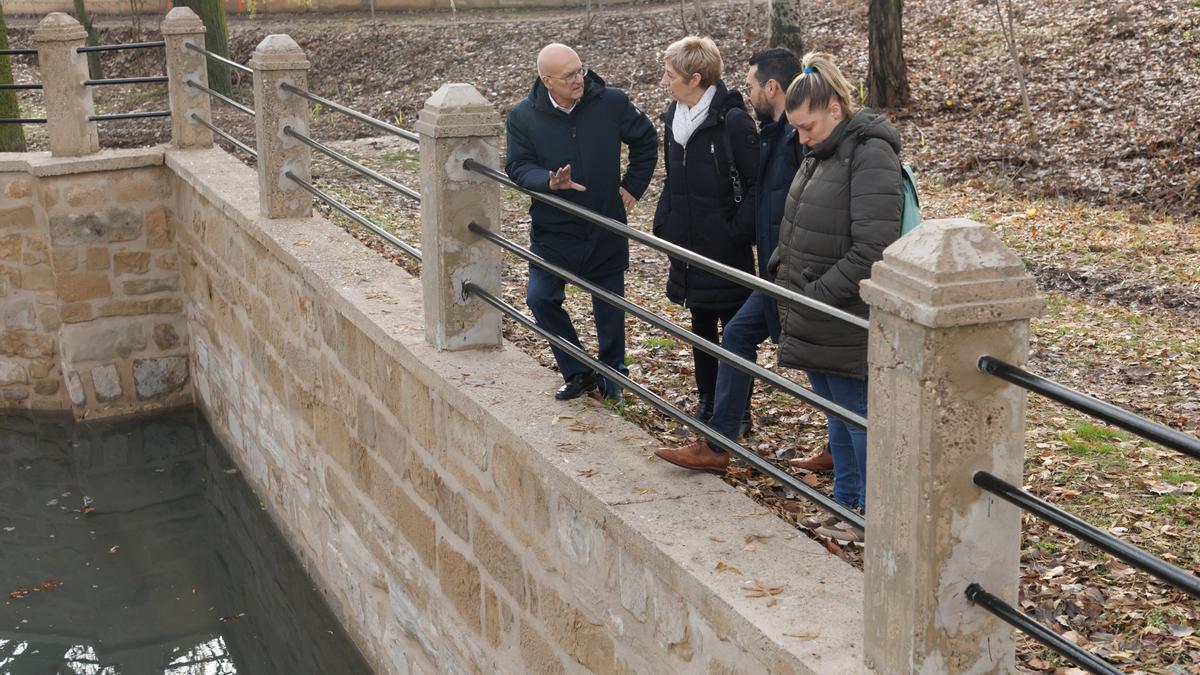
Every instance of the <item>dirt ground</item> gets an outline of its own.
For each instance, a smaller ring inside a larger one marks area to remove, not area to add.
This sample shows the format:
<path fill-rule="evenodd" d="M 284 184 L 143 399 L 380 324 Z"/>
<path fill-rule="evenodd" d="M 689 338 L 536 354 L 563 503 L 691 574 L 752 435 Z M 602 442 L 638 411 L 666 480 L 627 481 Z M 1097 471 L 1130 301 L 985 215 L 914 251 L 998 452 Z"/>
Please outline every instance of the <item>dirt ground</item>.
<path fill-rule="evenodd" d="M 969 217 L 988 224 L 1024 259 L 1049 301 L 1045 316 L 1035 321 L 1030 369 L 1193 434 L 1200 433 L 1200 105 L 1200 1 L 1180 0 L 1143 3 L 1016 1 L 1039 148 L 1029 149 L 1013 72 L 991 3 L 911 0 L 905 4 L 906 49 L 915 101 L 907 109 L 887 111 L 904 136 L 904 159 L 918 170 L 925 218 Z M 583 59 L 655 118 L 667 103 L 658 83 L 662 48 L 682 34 L 679 5 L 604 5 L 588 23 L 583 11 L 494 11 L 445 14 L 268 16 L 230 19 L 232 56 L 243 64 L 265 34 L 286 31 L 308 51 L 311 90 L 387 121 L 409 128 L 424 99 L 443 82 L 469 81 L 504 110 L 527 92 L 536 48 L 552 39 L 577 44 Z M 1025 488 L 1190 571 L 1200 573 L 1200 464 L 1030 396 Z M 1021 609 L 1128 672 L 1200 673 L 1200 609 L 1196 601 L 1030 517 L 1023 522 Z M 762 455 L 782 460 L 824 445 L 823 416 L 760 384 L 753 403 L 758 431 L 747 443 Z M 627 323 L 631 374 L 686 410 L 695 406 L 689 348 L 632 320 Z M 419 184 L 413 148 L 339 115 L 314 110 L 313 135 L 410 186 Z M 327 160 L 317 160 L 315 179 L 349 205 L 411 242 L 420 243 L 415 205 Z M 803 3 L 811 46 L 831 52 L 859 80 L 866 67 L 866 3 L 823 0 Z M 724 51 L 728 83 L 742 83 L 748 56 L 763 45 L 763 7 L 748 21 L 746 2 L 707 4 L 712 35 Z M 664 299 L 665 258 L 635 246 L 627 283 L 629 298 L 686 326 L 686 311 Z M 793 523 L 813 511 L 806 502 L 740 468 L 728 480 Z M 167 141 L 169 123 L 152 120 L 102 126 L 105 145 L 140 145 Z M 165 109 L 161 87 L 98 92 L 101 112 Z M 617 411 L 670 443 L 683 442 L 690 432 L 633 401 Z M 105 56 L 111 75 L 161 74 L 161 55 L 133 52 Z M 1034 672 L 1074 673 L 1062 659 L 1023 638 L 1019 654 L 1020 667 Z M 504 235 L 527 242 L 527 199 L 506 193 Z M 244 140 L 253 140 L 252 119 L 214 102 L 216 123 Z M 322 208 L 372 248 L 417 274 L 418 270 L 382 240 Z M 554 362 L 541 339 L 508 325 L 505 336 L 549 367 Z M 523 306 L 525 267 L 506 256 L 504 296 Z M 646 230 L 657 194 L 657 181 L 631 221 Z M 9 20 L 12 46 L 29 44 L 31 20 Z M 106 42 L 131 40 L 127 23 L 103 21 Z M 589 300 L 583 292 L 569 292 L 567 305 L 584 317 Z M 830 548 L 853 565 L 861 562 L 859 549 Z M 18 81 L 37 81 L 36 70 L 18 61 Z M 38 114 L 38 94 L 23 93 L 27 116 Z M 236 81 L 236 98 L 251 101 L 249 80 Z M 774 351 L 768 345 L 759 361 L 775 369 Z M 590 324 L 580 322 L 582 339 L 595 346 Z M 806 479 L 828 491 L 828 479 Z"/>

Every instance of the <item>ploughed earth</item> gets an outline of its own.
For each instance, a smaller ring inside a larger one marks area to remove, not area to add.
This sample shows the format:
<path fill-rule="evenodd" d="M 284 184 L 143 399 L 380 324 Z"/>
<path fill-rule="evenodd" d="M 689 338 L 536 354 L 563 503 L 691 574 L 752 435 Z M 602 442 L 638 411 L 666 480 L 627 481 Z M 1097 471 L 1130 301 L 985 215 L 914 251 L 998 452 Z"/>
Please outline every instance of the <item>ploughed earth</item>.
<path fill-rule="evenodd" d="M 904 138 L 903 159 L 917 169 L 925 218 L 968 217 L 989 224 L 1026 262 L 1049 303 L 1034 324 L 1030 369 L 1194 435 L 1200 433 L 1200 119 L 1200 4 L 1190 0 L 1114 4 L 1097 0 L 1014 4 L 1038 146 L 1031 147 L 1016 78 L 993 4 L 905 2 L 906 53 L 914 103 L 888 112 Z M 611 84 L 626 88 L 655 121 L 668 100 L 659 87 L 662 48 L 685 33 L 679 5 L 598 5 L 590 19 L 584 10 L 491 11 L 423 14 L 307 14 L 230 17 L 231 57 L 244 64 L 265 34 L 286 32 L 297 40 L 313 63 L 308 84 L 314 92 L 394 124 L 410 128 L 425 98 L 444 82 L 471 82 L 503 111 L 529 90 L 537 48 L 552 40 L 568 42 Z M 1200 573 L 1200 464 L 1033 395 L 1028 412 L 1025 489 L 1188 570 Z M 1023 521 L 1020 609 L 1128 672 L 1200 673 L 1200 603 L 1070 536 L 1027 516 Z M 753 400 L 756 433 L 745 444 L 782 464 L 824 446 L 824 417 L 759 383 Z M 626 325 L 631 376 L 687 411 L 696 406 L 690 347 L 631 318 Z M 336 113 L 314 109 L 312 136 L 408 185 L 419 185 L 415 147 Z M 417 205 L 329 160 L 316 160 L 316 184 L 405 240 L 420 245 Z M 803 4 L 809 45 L 832 53 L 857 82 L 866 68 L 866 5 L 824 0 Z M 748 56 L 764 45 L 765 7 L 738 2 L 706 5 L 709 32 L 724 52 L 728 84 L 742 85 Z M 686 327 L 687 311 L 665 300 L 666 257 L 634 244 L 627 296 Z M 737 466 L 727 480 L 791 523 L 817 511 L 807 501 Z M 101 142 L 111 147 L 167 142 L 170 124 L 161 119 L 102 125 Z M 142 87 L 97 91 L 100 112 L 166 109 L 165 89 Z M 615 411 L 653 432 L 664 445 L 688 442 L 691 433 L 637 400 Z M 161 74 L 161 55 L 139 50 L 104 56 L 109 76 Z M 1075 673 L 1069 663 L 1022 636 L 1018 664 L 1033 672 Z M 403 253 L 325 206 L 318 208 L 373 249 L 416 273 Z M 527 243 L 528 199 L 505 193 L 503 235 Z M 245 142 L 253 141 L 253 119 L 214 101 L 214 121 Z M 550 368 L 554 361 L 542 339 L 508 324 L 505 337 Z M 505 257 L 504 296 L 523 306 L 526 266 Z M 630 221 L 648 232 L 663 169 Z M 102 42 L 132 41 L 128 19 L 101 20 Z M 13 47 L 30 44 L 32 20 L 9 19 Z M 574 316 L 587 318 L 591 299 L 569 286 L 567 303 Z M 23 115 L 40 116 L 40 93 L 23 92 Z M 17 81 L 38 81 L 37 68 L 17 59 Z M 252 101 L 250 81 L 235 74 L 235 99 Z M 861 564 L 861 550 L 826 544 L 851 564 Z M 765 346 L 758 362 L 777 369 L 773 346 Z M 585 346 L 596 344 L 589 321 L 578 323 Z M 46 147 L 40 129 L 29 128 L 32 147 Z M 803 477 L 829 492 L 828 476 Z M 629 447 L 626 451 L 651 455 L 653 447 Z M 779 369 L 804 384 L 804 374 Z M 696 30 L 690 2 L 685 20 Z M 144 37 L 157 38 L 155 21 Z"/>

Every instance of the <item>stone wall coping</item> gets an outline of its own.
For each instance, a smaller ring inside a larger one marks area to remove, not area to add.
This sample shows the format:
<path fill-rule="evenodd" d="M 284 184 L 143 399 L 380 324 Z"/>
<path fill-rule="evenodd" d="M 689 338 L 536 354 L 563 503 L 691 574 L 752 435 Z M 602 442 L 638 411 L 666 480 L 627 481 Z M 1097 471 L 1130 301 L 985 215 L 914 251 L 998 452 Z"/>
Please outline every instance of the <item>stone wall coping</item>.
<path fill-rule="evenodd" d="M 44 17 L 37 25 L 34 32 L 34 40 L 39 43 L 58 42 L 72 42 L 86 39 L 87 33 L 81 24 L 71 16 L 62 12 L 52 12 Z"/>
<path fill-rule="evenodd" d="M 104 171 L 111 171 L 164 165 L 163 147 L 158 147 L 106 150 L 102 153 L 77 157 L 53 157 L 50 152 L 27 152 L 23 153 L 11 152 L 0 153 L 0 172 L 24 172 L 37 177 L 59 176 Z"/>
<path fill-rule="evenodd" d="M 164 35 L 185 35 L 202 34 L 206 31 L 203 21 L 191 8 L 182 6 L 171 9 L 160 24 L 160 32 Z"/>
<path fill-rule="evenodd" d="M 590 519 L 615 532 L 617 540 L 715 626 L 724 627 L 723 636 L 759 658 L 770 672 L 862 673 L 863 598 L 861 574 L 721 480 L 689 474 L 648 458 L 656 443 L 652 437 L 588 399 L 557 406 L 550 397 L 560 378 L 508 343 L 502 350 L 458 352 L 438 351 L 424 341 L 421 283 L 323 218 L 261 220 L 250 168 L 216 148 L 166 151 L 166 164 L 311 286 L 315 293 L 451 406 L 475 415 L 488 437 L 505 440 L 520 454 L 534 453 L 529 462 L 552 489 Z M 746 587 L 756 582 L 785 589 L 773 598 L 748 597 Z M 555 423 L 555 415 L 569 416 L 595 430 L 586 434 Z M 747 551 L 746 534 L 760 535 L 753 550 Z M 742 574 L 717 571 L 718 562 L 738 569 Z M 566 443 L 578 449 L 567 454 L 560 450 Z M 220 176 L 220 187 L 205 183 Z"/>

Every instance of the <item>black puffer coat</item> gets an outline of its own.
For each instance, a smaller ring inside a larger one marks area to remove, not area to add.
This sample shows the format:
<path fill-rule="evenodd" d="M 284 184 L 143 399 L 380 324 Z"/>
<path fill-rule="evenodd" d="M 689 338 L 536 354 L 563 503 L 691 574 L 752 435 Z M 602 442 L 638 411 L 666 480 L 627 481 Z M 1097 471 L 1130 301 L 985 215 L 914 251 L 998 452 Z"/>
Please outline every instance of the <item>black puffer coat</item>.
<path fill-rule="evenodd" d="M 664 152 L 667 176 L 654 218 L 655 235 L 707 257 L 750 273 L 754 272 L 753 244 L 755 235 L 755 190 L 758 165 L 758 138 L 756 126 L 746 110 L 740 93 L 729 90 L 719 81 L 707 117 L 693 133 L 685 148 L 673 140 L 671 129 L 677 104 L 672 103 L 661 117 L 665 124 Z M 745 287 L 694 267 L 682 261 L 671 259 L 666 295 L 673 301 L 691 307 L 716 310 L 740 306 L 750 292 Z M 740 202 L 735 201 L 730 172 L 730 154 L 741 178 L 742 192 Z"/>
<path fill-rule="evenodd" d="M 900 141 L 896 128 L 881 115 L 865 108 L 837 126 L 826 140 L 814 147 L 801 165 L 789 191 L 778 246 L 770 264 L 779 285 L 864 318 L 868 316 L 868 307 L 860 297 L 860 282 L 870 276 L 871 266 L 882 257 L 882 251 L 899 237 L 903 202 L 899 159 Z M 859 379 L 866 378 L 867 331 L 813 309 L 779 303 L 782 328 L 779 361 L 783 366 L 817 371 Z"/>

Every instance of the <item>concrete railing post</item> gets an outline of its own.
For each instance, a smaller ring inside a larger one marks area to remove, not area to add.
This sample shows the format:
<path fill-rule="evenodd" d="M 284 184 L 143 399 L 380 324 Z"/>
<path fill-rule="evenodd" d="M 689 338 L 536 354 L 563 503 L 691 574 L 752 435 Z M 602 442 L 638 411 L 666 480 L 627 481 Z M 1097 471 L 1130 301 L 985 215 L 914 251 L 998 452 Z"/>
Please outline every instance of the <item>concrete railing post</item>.
<path fill-rule="evenodd" d="M 1044 305 L 1022 263 L 987 226 L 965 219 L 928 221 L 888 249 L 862 288 L 862 296 L 872 307 L 869 346 L 869 443 L 865 572 L 865 657 L 877 673 L 990 673 L 1015 671 L 1013 630 L 981 608 L 969 606 L 963 592 L 973 581 L 1015 604 L 1019 571 L 1020 511 L 973 486 L 972 474 L 981 468 L 1019 485 L 1022 480 L 1026 392 L 976 370 L 977 358 L 988 353 L 1015 365 L 1026 362 L 1030 336 L 1029 321 Z"/>
<path fill-rule="evenodd" d="M 169 80 L 168 87 L 172 124 L 172 142 L 176 148 L 203 148 L 212 146 L 213 138 L 211 130 L 192 119 L 192 114 L 211 122 L 211 102 L 208 94 L 187 84 L 188 80 L 194 80 L 199 84 L 207 86 L 207 57 L 186 47 L 188 43 L 201 47 L 205 46 L 205 27 L 202 20 L 189 7 L 174 7 L 162 21 L 161 30 L 165 43 L 166 67 Z"/>
<path fill-rule="evenodd" d="M 65 13 L 53 12 L 40 21 L 34 32 L 34 39 L 38 53 L 39 68 L 43 86 L 44 103 L 47 113 L 47 132 L 52 156 L 81 156 L 99 151 L 98 131 L 95 123 L 89 121 L 88 117 L 95 114 L 91 90 L 82 83 L 89 78 L 87 55 L 78 53 L 76 49 L 85 45 L 86 32 L 79 22 Z"/>
<path fill-rule="evenodd" d="M 485 228 L 498 229 L 500 222 L 500 185 L 462 167 L 464 159 L 472 158 L 487 166 L 498 166 L 500 121 L 497 111 L 472 85 L 446 83 L 427 100 L 415 128 L 420 135 L 422 254 L 422 277 L 427 342 L 440 349 L 455 350 L 495 347 L 501 344 L 501 320 L 498 312 L 479 300 L 464 297 L 462 283 L 470 281 L 491 292 L 499 293 L 500 267 L 500 248 L 466 229 L 472 221 Z"/>
<path fill-rule="evenodd" d="M 311 154 L 310 147 L 283 133 L 287 126 L 307 136 L 309 125 L 309 106 L 307 100 L 283 89 L 280 85 L 286 82 L 300 89 L 307 89 L 307 74 L 310 64 L 300 46 L 289 35 L 276 34 L 265 37 L 256 48 L 248 65 L 253 69 L 258 169 L 261 215 L 270 218 L 304 218 L 312 215 L 312 195 L 285 175 L 289 172 L 307 182 L 311 176 Z"/>

